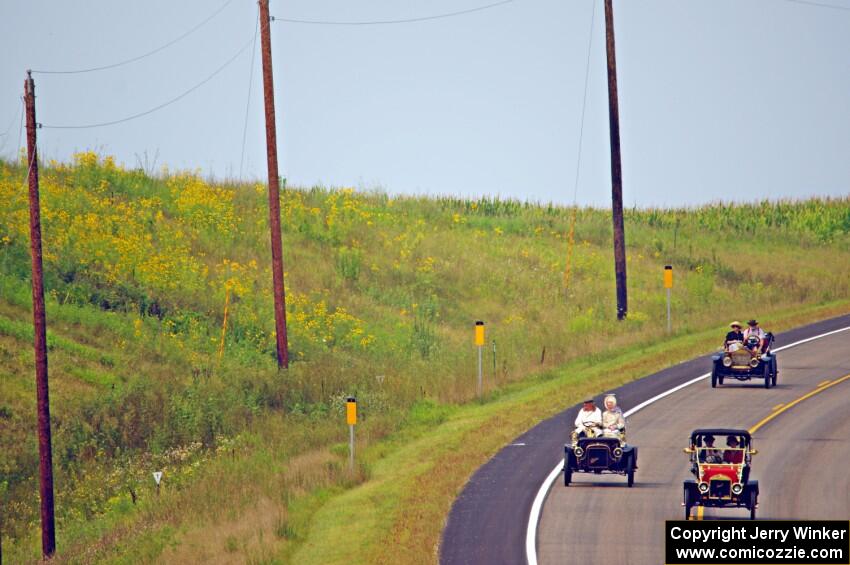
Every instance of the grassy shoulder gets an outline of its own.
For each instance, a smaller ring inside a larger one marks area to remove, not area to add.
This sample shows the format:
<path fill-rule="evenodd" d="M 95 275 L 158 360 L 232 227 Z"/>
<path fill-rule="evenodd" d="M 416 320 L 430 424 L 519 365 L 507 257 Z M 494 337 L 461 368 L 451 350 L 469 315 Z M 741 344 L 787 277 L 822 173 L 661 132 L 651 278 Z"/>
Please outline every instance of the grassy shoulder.
<path fill-rule="evenodd" d="M 451 504 L 473 472 L 508 442 L 537 423 L 578 402 L 584 396 L 595 395 L 710 350 L 706 345 L 717 342 L 718 329 L 714 329 L 658 341 L 650 346 L 632 346 L 605 359 L 575 361 L 536 377 L 530 384 L 512 387 L 481 405 L 466 406 L 447 415 L 444 422 L 429 426 L 411 441 L 391 441 L 374 446 L 364 457 L 373 472 L 368 482 L 329 500 L 314 516 L 308 536 L 292 561 L 302 564 L 319 564 L 353 562 L 372 563 L 432 563 L 436 561 L 440 537 Z M 776 331 L 850 311 L 850 303 L 844 302 L 826 306 L 789 311 L 775 316 L 773 327 Z"/>

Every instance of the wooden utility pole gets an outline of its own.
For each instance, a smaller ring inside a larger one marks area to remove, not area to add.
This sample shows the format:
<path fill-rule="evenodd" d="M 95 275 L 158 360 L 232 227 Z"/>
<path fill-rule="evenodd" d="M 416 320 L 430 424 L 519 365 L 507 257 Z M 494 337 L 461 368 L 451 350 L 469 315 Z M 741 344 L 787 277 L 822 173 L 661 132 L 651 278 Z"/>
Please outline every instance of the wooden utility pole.
<path fill-rule="evenodd" d="M 627 317 L 627 287 L 625 242 L 622 195 L 622 177 L 620 147 L 619 122 L 614 31 L 612 0 L 605 0 L 606 42 L 610 133 L 612 186 L 613 235 L 617 302 L 617 316 L 620 321 Z"/>
<path fill-rule="evenodd" d="M 36 133 L 34 82 L 28 70 L 25 85 L 25 95 L 28 167 L 28 176 L 30 215 L 30 245 L 32 261 L 32 292 L 34 337 L 40 466 L 40 489 L 42 536 L 42 549 L 44 558 L 50 558 L 55 552 L 55 532 L 51 435 L 49 407 L 45 304 L 44 296 L 42 250 Z"/>
<path fill-rule="evenodd" d="M 276 331 L 277 359 L 279 368 L 288 368 L 288 354 L 286 324 L 285 295 L 281 233 L 279 174 L 277 156 L 275 112 L 270 32 L 269 0 L 259 0 L 259 9 L 265 110 L 269 196 L 269 206 L 275 315 Z"/>

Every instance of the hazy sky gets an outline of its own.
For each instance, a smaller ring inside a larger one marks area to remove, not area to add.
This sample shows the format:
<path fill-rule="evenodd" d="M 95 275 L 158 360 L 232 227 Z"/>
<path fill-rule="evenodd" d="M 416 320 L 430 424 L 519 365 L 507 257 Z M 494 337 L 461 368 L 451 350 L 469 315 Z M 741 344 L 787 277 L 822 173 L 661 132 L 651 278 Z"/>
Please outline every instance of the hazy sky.
<path fill-rule="evenodd" d="M 591 12 L 596 2 L 578 203 L 611 205 L 603 0 L 516 0 L 501 6 L 451 18 L 395 25 L 332 26 L 274 22 L 272 32 L 281 173 L 293 184 L 343 185 L 408 193 L 496 194 L 534 200 L 572 203 Z M 823 0 L 830 8 L 801 0 L 614 0 L 615 12 L 625 201 L 628 206 L 696 204 L 716 200 L 850 194 L 850 0 Z M 18 147 L 20 98 L 26 69 L 63 70 L 107 65 L 151 51 L 186 32 L 218 9 L 226 1 L 0 0 L 0 135 L 0 153 L 11 157 Z M 174 168 L 200 168 L 205 174 L 238 177 L 252 53 L 249 47 L 217 76 L 175 104 L 134 121 L 96 129 L 41 129 L 39 133 L 42 156 L 67 160 L 74 151 L 90 148 L 109 153 L 133 167 L 144 154 Z M 148 110 L 184 92 L 211 74 L 253 37 L 257 7 L 253 0 L 231 0 L 221 13 L 185 39 L 141 61 L 105 71 L 70 75 L 35 75 L 38 121 L 46 125 L 104 123 Z M 495 0 L 271 0 L 271 13 L 278 18 L 361 21 L 419 17 L 476 7 Z M 260 58 L 257 53 L 248 118 L 244 177 L 266 177 Z"/>

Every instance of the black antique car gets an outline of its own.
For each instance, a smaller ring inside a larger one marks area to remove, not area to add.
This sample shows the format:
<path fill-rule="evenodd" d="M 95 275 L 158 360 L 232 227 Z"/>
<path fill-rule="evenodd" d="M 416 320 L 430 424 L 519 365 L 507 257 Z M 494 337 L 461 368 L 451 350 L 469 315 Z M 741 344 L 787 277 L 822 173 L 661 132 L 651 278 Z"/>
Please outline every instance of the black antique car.
<path fill-rule="evenodd" d="M 634 475 L 637 468 L 637 447 L 626 443 L 617 437 L 602 437 L 580 437 L 575 444 L 571 443 L 565 444 L 564 467 L 564 486 L 568 486 L 572 480 L 573 473 L 591 473 L 600 474 L 605 473 L 626 475 L 628 487 L 632 487 L 634 483 Z"/>
<path fill-rule="evenodd" d="M 764 387 L 769 388 L 776 385 L 778 372 L 776 355 L 770 349 L 774 339 L 774 334 L 767 332 L 764 347 L 760 347 L 758 338 L 751 337 L 749 343 L 739 342 L 731 342 L 725 346 L 724 350 L 712 355 L 711 387 L 716 388 L 718 384 L 722 385 L 725 379 L 735 379 L 739 381 L 746 381 L 755 378 L 764 379 Z"/>
<path fill-rule="evenodd" d="M 752 448 L 752 438 L 747 430 L 733 429 L 697 429 L 691 433 L 689 446 L 683 450 L 690 457 L 691 471 L 695 478 L 684 480 L 684 497 L 685 519 L 689 519 L 693 506 L 712 507 L 735 507 L 749 509 L 751 519 L 755 519 L 759 493 L 758 481 L 749 479 L 751 461 L 751 457 L 758 452 Z M 713 445 L 719 438 L 724 438 L 720 446 Z"/>

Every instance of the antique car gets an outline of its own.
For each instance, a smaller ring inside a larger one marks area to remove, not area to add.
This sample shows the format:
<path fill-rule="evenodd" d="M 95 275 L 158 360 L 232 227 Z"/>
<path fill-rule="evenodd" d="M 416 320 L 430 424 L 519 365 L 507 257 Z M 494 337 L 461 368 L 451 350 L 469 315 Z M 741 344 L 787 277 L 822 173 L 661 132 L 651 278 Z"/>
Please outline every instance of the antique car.
<path fill-rule="evenodd" d="M 712 356 L 711 387 L 716 388 L 718 384 L 722 385 L 725 379 L 735 379 L 739 381 L 746 381 L 756 378 L 764 379 L 764 387 L 769 388 L 776 385 L 778 372 L 776 355 L 770 349 L 775 337 L 769 331 L 766 335 L 766 342 L 762 348 L 757 337 L 751 336 L 747 342 L 734 341 L 727 344 L 723 351 L 717 353 Z"/>
<path fill-rule="evenodd" d="M 572 481 L 573 473 L 589 473 L 600 474 L 604 473 L 626 475 L 628 488 L 634 485 L 634 475 L 637 468 L 637 447 L 627 444 L 621 437 L 598 436 L 596 437 L 579 437 L 576 442 L 565 444 L 564 465 L 564 486 L 568 486 Z"/>
<path fill-rule="evenodd" d="M 757 452 L 752 446 L 752 438 L 747 430 L 733 429 L 697 429 L 691 433 L 689 447 L 683 450 L 690 456 L 691 471 L 696 478 L 684 480 L 684 496 L 685 520 L 689 518 L 692 508 L 696 506 L 711 507 L 728 507 L 745 508 L 750 511 L 750 519 L 755 519 L 758 505 L 759 488 L 758 481 L 749 479 L 751 459 Z M 720 438 L 726 438 L 722 446 L 715 447 L 714 443 Z"/>

